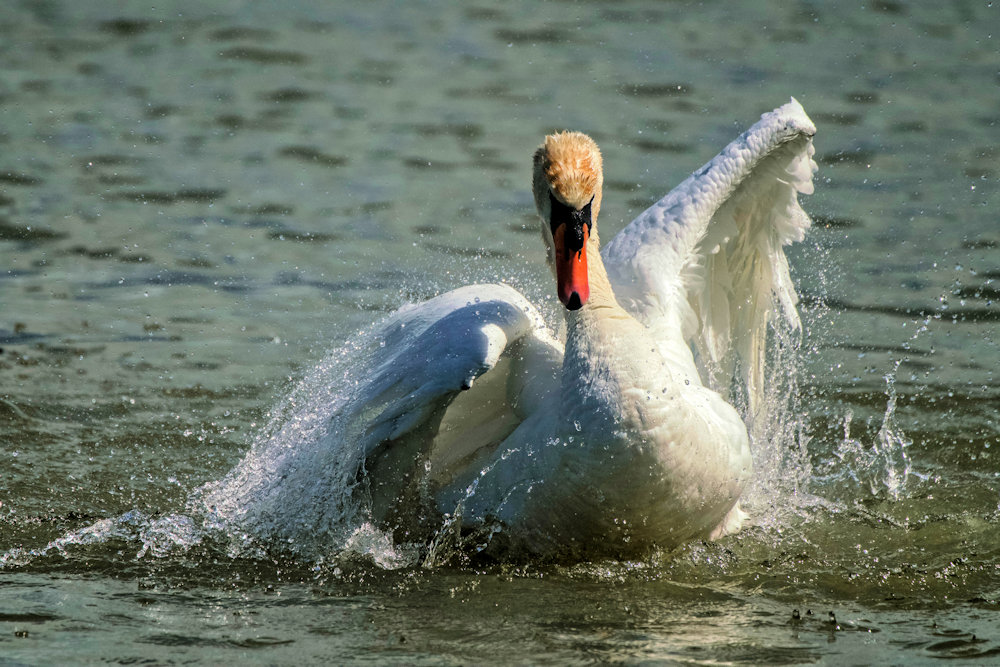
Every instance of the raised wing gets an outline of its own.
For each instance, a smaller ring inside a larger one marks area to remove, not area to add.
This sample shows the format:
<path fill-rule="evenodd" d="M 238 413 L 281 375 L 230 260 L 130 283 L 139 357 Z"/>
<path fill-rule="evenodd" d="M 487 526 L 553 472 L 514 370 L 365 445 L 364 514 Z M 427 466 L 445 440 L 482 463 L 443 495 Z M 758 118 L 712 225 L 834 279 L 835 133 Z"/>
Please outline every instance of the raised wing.
<path fill-rule="evenodd" d="M 602 254 L 619 301 L 664 340 L 675 340 L 678 332 L 692 348 L 705 383 L 727 396 L 735 380 L 746 393 L 751 412 L 761 397 L 768 318 L 777 309 L 792 328 L 798 328 L 797 299 L 783 246 L 802 240 L 811 221 L 799 205 L 797 195 L 812 193 L 814 125 L 795 99 L 769 113 L 684 182 L 634 220 L 605 247 Z"/>
<path fill-rule="evenodd" d="M 401 504 L 413 501 L 414 484 L 422 480 L 445 481 L 453 469 L 480 451 L 497 444 L 521 422 L 530 402 L 533 408 L 540 383 L 532 381 L 542 365 L 554 369 L 562 351 L 548 335 L 541 316 L 521 294 L 506 285 L 474 285 L 454 290 L 421 304 L 401 309 L 386 321 L 376 336 L 375 364 L 346 413 L 338 417 L 356 428 L 356 444 L 364 458 L 362 475 L 370 488 L 373 513 L 382 521 L 399 514 Z"/>
<path fill-rule="evenodd" d="M 538 313 L 515 289 L 501 285 L 472 285 L 397 311 L 374 330 L 360 333 L 311 370 L 290 393 L 244 457 L 224 479 L 204 485 L 190 499 L 191 511 L 203 513 L 212 523 L 229 526 L 228 533 L 278 541 L 292 549 L 324 555 L 331 545 L 350 546 L 356 532 L 373 518 L 403 522 L 402 510 L 420 511 L 419 484 L 428 479 L 427 466 L 440 460 L 442 472 L 517 425 L 523 414 L 545 398 L 545 373 L 552 375 L 563 350 L 548 336 Z M 448 426 L 460 421 L 471 428 L 463 438 Z"/>
<path fill-rule="evenodd" d="M 471 388 L 475 380 L 496 365 L 507 346 L 530 332 L 544 327 L 541 317 L 534 308 L 519 292 L 505 285 L 473 285 L 457 289 L 423 303 L 402 308 L 385 321 L 376 337 L 380 352 L 378 361 L 364 386 L 365 409 L 368 413 L 364 438 L 375 443 L 397 438 L 426 420 L 430 413 L 442 406 L 449 396 Z"/>

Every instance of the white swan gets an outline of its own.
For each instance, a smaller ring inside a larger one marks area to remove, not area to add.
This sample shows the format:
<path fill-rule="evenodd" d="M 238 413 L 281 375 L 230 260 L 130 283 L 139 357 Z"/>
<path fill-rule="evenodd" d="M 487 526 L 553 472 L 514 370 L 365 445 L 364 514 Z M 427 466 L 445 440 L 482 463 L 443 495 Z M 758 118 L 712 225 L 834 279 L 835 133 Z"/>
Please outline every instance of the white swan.
<path fill-rule="evenodd" d="M 713 538 L 738 530 L 744 516 L 737 504 L 753 467 L 745 420 L 727 400 L 732 387 L 751 416 L 760 398 L 768 317 L 776 311 L 797 326 L 796 297 L 782 247 L 801 239 L 810 221 L 798 204 L 797 194 L 812 192 L 814 126 L 795 99 L 763 118 L 667 196 L 644 212 L 600 252 L 596 222 L 602 199 L 602 159 L 595 142 L 579 132 L 550 135 L 534 155 L 533 192 L 566 321 L 565 346 L 550 334 L 535 308 L 517 291 L 505 285 L 472 285 L 394 313 L 377 334 L 371 371 L 335 411 L 316 451 L 301 454 L 287 447 L 269 474 L 289 478 L 283 493 L 273 486 L 258 496 L 271 498 L 252 511 L 276 517 L 287 504 L 315 506 L 315 520 L 302 516 L 275 529 L 284 536 L 327 529 L 334 520 L 316 481 L 304 482 L 339 456 L 340 479 L 375 521 L 404 538 L 427 538 L 443 524 L 487 528 L 491 551 L 565 558 L 632 555 L 698 538 Z M 238 497 L 224 484 L 208 497 L 214 508 Z M 292 490 L 290 480 L 297 474 L 303 490 Z"/>

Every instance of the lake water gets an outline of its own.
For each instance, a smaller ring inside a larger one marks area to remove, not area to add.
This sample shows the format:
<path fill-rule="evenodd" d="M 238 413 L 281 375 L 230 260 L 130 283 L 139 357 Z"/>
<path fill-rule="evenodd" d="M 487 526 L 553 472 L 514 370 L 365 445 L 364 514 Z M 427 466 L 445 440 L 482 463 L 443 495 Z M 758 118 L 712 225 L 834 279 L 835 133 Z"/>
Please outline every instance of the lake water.
<path fill-rule="evenodd" d="M 1000 302 L 1000 9 L 991 2 L 909 3 L 467 2 L 356 3 L 134 2 L 100 3 L 22 0 L 0 11 L 0 664 L 243 662 L 278 664 L 661 663 L 979 663 L 1000 660 Z M 587 131 L 602 145 L 607 176 L 601 228 L 606 239 L 757 119 L 795 95 L 818 125 L 816 194 L 802 199 L 815 224 L 805 243 L 790 251 L 807 327 L 798 356 L 781 367 L 794 381 L 792 423 L 750 492 L 751 527 L 718 542 L 693 544 L 642 562 L 512 566 L 454 562 L 427 568 L 373 534 L 349 553 L 310 559 L 254 544 L 254 536 L 206 531 L 188 511 L 191 493 L 224 475 L 282 419 L 317 407 L 293 402 L 300 380 L 347 364 L 356 334 L 398 307 L 474 281 L 515 284 L 557 319 L 529 190 L 529 156 L 545 132 L 566 127 Z"/>

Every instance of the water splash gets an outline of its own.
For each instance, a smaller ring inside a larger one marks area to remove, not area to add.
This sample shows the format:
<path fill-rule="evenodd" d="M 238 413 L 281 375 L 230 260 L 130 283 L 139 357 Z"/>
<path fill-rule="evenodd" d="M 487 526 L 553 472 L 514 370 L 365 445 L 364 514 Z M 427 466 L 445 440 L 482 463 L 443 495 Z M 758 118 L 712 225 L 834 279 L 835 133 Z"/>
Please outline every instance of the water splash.
<path fill-rule="evenodd" d="M 741 506 L 749 513 L 751 524 L 778 531 L 794 517 L 802 514 L 815 500 L 809 493 L 812 470 L 808 449 L 810 438 L 807 431 L 807 413 L 803 406 L 799 379 L 804 359 L 802 330 L 782 317 L 773 317 L 769 324 L 766 354 L 766 370 L 756 401 L 737 394 L 734 401 L 748 427 L 754 464 L 754 473 L 750 484 L 741 498 Z"/>
<path fill-rule="evenodd" d="M 133 510 L 117 517 L 104 519 L 82 528 L 71 531 L 40 548 L 30 549 L 13 549 L 0 555 L 0 569 L 25 565 L 38 558 L 55 557 L 69 558 L 77 550 L 93 546 L 101 546 L 120 541 L 137 546 L 135 557 L 138 561 L 148 556 L 158 558 L 185 552 L 202 544 L 206 534 L 195 519 L 189 516 L 174 514 L 162 517 L 153 517 L 141 511 Z"/>
<path fill-rule="evenodd" d="M 779 490 L 793 497 L 807 492 L 811 471 L 808 454 L 809 437 L 806 432 L 805 414 L 799 383 L 801 360 L 801 339 L 798 332 L 786 328 L 772 327 L 772 341 L 768 357 L 768 374 L 765 380 L 764 397 L 759 411 L 747 420 L 754 449 L 756 474 L 753 493 L 770 495 Z"/>
<path fill-rule="evenodd" d="M 267 558 L 279 552 L 301 561 L 323 563 L 364 560 L 386 569 L 451 562 L 456 555 L 486 549 L 497 533 L 497 525 L 463 526 L 463 501 L 475 495 L 480 479 L 475 479 L 437 526 L 429 526 L 428 534 L 402 538 L 373 520 L 372 499 L 364 478 L 366 453 L 360 443 L 373 438 L 370 431 L 384 407 L 374 400 L 370 385 L 386 358 L 387 325 L 397 316 L 392 315 L 353 336 L 306 372 L 269 414 L 244 458 L 224 477 L 192 492 L 182 512 L 154 518 L 136 511 L 77 530 L 24 557 L 64 554 L 73 547 L 122 540 L 136 544 L 136 559 L 167 557 L 199 547 L 220 549 L 230 557 Z M 769 340 L 768 371 L 762 397 L 753 402 L 757 410 L 747 417 L 754 450 L 756 473 L 743 501 L 758 524 L 779 525 L 806 493 L 810 472 L 806 450 L 808 444 L 799 397 L 800 332 L 776 317 Z"/>
<path fill-rule="evenodd" d="M 894 385 L 896 374 L 902 361 L 897 361 L 892 372 L 885 375 L 887 402 L 880 426 L 870 445 L 851 435 L 853 413 L 848 409 L 843 420 L 844 436 L 834 452 L 837 468 L 835 475 L 865 489 L 870 495 L 879 497 L 885 495 L 894 500 L 899 499 L 913 471 L 907 449 L 911 443 L 896 422 L 896 411 L 897 399 Z"/>
<path fill-rule="evenodd" d="M 893 499 L 898 499 L 912 471 L 912 464 L 906 449 L 912 444 L 895 421 L 895 413 L 897 400 L 894 384 L 895 377 L 899 367 L 898 361 L 893 372 L 886 377 L 888 401 L 881 426 L 878 432 L 873 450 L 880 459 L 884 473 L 882 481 Z"/>
<path fill-rule="evenodd" d="M 894 361 L 892 369 L 884 375 L 886 404 L 877 432 L 870 439 L 870 444 L 851 435 L 854 413 L 848 409 L 843 418 L 843 437 L 833 452 L 834 457 L 823 466 L 822 477 L 838 486 L 846 486 L 851 489 L 860 488 L 871 497 L 884 497 L 895 501 L 903 497 L 912 477 L 922 481 L 928 476 L 915 471 L 908 450 L 912 443 L 897 421 L 897 395 L 895 385 L 901 365 L 909 360 L 908 355 Z M 930 324 L 938 317 L 930 315 L 914 323 L 916 327 L 901 347 L 909 351 L 915 341 L 930 330 Z"/>
<path fill-rule="evenodd" d="M 364 484 L 359 483 L 359 471 L 363 471 L 363 451 L 357 445 L 366 426 L 366 416 L 377 412 L 379 405 L 358 407 L 366 392 L 359 391 L 380 360 L 377 351 L 385 341 L 378 334 L 380 326 L 361 331 L 308 371 L 272 412 L 265 427 L 256 436 L 246 456 L 226 476 L 195 491 L 188 502 L 188 513 L 204 518 L 205 524 L 220 534 L 248 536 L 246 540 L 237 540 L 232 546 L 238 551 L 250 543 L 258 543 L 311 560 L 369 557 L 382 567 L 393 568 L 412 564 L 414 553 L 404 545 L 394 544 L 391 534 L 376 527 L 371 521 Z M 346 420 L 345 415 L 361 416 Z"/>

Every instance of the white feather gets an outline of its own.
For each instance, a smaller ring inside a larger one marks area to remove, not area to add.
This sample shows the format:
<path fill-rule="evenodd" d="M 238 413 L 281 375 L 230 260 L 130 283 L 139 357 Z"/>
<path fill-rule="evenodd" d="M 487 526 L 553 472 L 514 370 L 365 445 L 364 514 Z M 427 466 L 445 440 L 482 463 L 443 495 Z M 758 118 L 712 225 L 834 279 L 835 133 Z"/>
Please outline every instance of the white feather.
<path fill-rule="evenodd" d="M 262 465 L 251 455 L 226 480 L 206 490 L 205 502 L 217 513 L 264 525 L 275 535 L 298 542 L 311 530 L 336 535 L 345 519 L 361 514 L 412 539 L 429 537 L 446 517 L 449 525 L 505 526 L 500 534 L 530 553 L 564 556 L 627 554 L 699 537 L 715 538 L 738 529 L 744 515 L 737 502 L 752 472 L 747 425 L 726 398 L 733 379 L 742 384 L 753 406 L 761 391 L 768 318 L 776 311 L 797 327 L 796 300 L 783 247 L 802 238 L 809 222 L 796 197 L 812 190 L 812 124 L 795 100 L 771 113 L 622 231 L 590 264 L 590 302 L 567 314 L 567 345 L 555 341 L 536 310 L 519 292 L 504 285 L 472 285 L 397 311 L 358 350 L 360 373 L 320 419 L 285 426 L 290 435 L 277 441 Z M 536 160 L 536 200 L 544 207 L 546 185 Z M 299 433 L 316 434 L 311 446 L 285 446 Z M 297 508 L 296 523 L 281 520 L 289 502 Z"/>
<path fill-rule="evenodd" d="M 696 353 L 702 382 L 726 395 L 733 379 L 742 384 L 752 411 L 761 398 L 768 319 L 776 311 L 794 327 L 798 327 L 797 298 L 783 247 L 803 239 L 811 221 L 799 205 L 797 194 L 811 194 L 816 166 L 812 158 L 814 125 L 795 99 L 768 114 L 685 181 L 635 219 L 604 248 L 602 254 L 619 302 L 666 341 L 679 333 Z"/>

